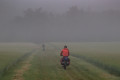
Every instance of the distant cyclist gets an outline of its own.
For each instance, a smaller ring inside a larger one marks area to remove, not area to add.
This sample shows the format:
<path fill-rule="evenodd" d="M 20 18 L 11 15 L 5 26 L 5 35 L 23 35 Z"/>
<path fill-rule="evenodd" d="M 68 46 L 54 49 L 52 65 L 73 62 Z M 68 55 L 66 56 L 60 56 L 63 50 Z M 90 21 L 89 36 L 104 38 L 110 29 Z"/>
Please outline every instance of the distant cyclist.
<path fill-rule="evenodd" d="M 45 51 L 45 44 L 42 44 L 43 51 Z"/>
<path fill-rule="evenodd" d="M 67 57 L 70 55 L 69 50 L 65 44 L 64 49 L 63 48 L 60 54 L 60 56 L 64 56 L 63 57 L 61 60 L 61 65 L 62 63 L 64 60 L 65 59 L 67 59 L 70 65 L 70 59 Z"/>

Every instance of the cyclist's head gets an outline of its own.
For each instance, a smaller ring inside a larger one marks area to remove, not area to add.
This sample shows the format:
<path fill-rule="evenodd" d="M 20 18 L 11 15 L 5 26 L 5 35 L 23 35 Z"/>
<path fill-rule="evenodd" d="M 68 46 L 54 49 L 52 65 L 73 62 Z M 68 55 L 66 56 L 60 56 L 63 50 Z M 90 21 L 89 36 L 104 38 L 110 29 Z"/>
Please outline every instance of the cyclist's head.
<path fill-rule="evenodd" d="M 67 48 L 66 44 L 64 47 L 65 48 Z"/>

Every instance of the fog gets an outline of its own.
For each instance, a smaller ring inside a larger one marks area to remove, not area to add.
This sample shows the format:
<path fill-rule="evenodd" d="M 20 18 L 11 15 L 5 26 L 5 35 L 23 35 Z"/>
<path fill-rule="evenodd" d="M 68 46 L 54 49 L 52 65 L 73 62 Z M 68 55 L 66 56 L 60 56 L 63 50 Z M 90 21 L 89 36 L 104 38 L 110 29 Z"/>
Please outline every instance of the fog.
<path fill-rule="evenodd" d="M 0 42 L 45 42 L 62 41 L 69 42 L 69 41 L 94 42 L 101 42 L 120 41 L 120 14 L 120 0 L 0 0 Z"/>

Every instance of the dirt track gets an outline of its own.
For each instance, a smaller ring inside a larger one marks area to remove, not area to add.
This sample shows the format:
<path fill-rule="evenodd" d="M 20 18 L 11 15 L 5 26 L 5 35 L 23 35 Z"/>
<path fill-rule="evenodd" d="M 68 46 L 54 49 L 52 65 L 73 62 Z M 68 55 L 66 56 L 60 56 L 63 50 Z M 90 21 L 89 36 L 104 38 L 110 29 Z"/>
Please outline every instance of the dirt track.
<path fill-rule="evenodd" d="M 20 69 L 15 71 L 16 74 L 13 76 L 13 80 L 24 80 L 23 75 L 27 70 L 29 70 L 30 65 L 31 66 L 30 62 L 33 58 L 34 54 L 33 54 L 28 57 L 29 58 L 24 61 L 22 63 L 23 67 L 22 65 Z"/>

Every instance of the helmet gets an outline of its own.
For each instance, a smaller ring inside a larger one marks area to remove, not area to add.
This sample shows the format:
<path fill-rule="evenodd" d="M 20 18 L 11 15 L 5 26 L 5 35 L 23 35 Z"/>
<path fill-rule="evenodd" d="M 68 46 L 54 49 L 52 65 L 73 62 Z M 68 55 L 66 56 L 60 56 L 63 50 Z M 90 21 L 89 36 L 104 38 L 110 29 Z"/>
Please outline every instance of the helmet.
<path fill-rule="evenodd" d="M 67 48 L 66 44 L 64 47 L 65 48 Z"/>

